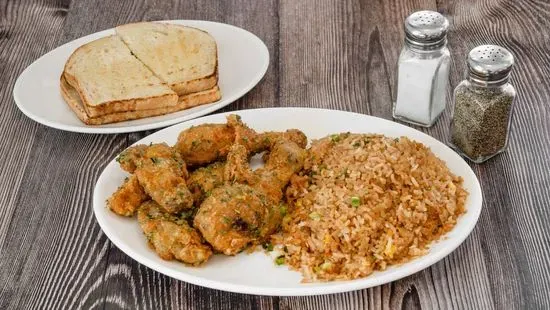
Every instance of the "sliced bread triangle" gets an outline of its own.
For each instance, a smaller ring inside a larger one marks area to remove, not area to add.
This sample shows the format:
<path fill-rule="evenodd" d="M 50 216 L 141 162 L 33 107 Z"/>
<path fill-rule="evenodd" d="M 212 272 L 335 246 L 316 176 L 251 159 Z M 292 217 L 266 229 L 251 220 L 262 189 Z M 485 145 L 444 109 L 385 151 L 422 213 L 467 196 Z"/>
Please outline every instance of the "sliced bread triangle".
<path fill-rule="evenodd" d="M 158 77 L 167 84 L 180 96 L 209 89 L 217 85 L 218 76 L 217 46 L 213 37 L 206 32 L 195 28 L 178 25 L 150 22 L 144 22 L 124 25 L 116 27 L 116 33 L 130 49 L 134 55 L 148 67 Z"/>
<path fill-rule="evenodd" d="M 77 91 L 82 102 L 82 107 L 89 117 L 95 117 L 120 112 L 168 107 L 176 105 L 178 101 L 178 96 L 173 90 L 157 77 L 142 63 L 134 57 L 128 48 L 118 36 L 110 36 L 93 41 L 78 48 L 70 57 L 66 63 L 63 76 L 67 83 Z"/>

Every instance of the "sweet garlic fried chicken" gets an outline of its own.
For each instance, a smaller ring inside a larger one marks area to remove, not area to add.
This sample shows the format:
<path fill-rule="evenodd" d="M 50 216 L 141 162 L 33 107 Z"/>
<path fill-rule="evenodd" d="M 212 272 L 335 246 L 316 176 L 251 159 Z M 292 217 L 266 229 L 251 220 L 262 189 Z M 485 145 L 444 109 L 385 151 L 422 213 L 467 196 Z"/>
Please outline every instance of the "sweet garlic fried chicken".
<path fill-rule="evenodd" d="M 145 152 L 148 147 L 147 145 L 135 145 L 137 146 L 130 147 L 123 151 L 116 159 L 122 169 L 130 173 L 134 173 L 138 163 L 141 163 L 145 154 Z"/>
<path fill-rule="evenodd" d="M 123 216 L 133 216 L 138 208 L 142 203 L 150 198 L 144 191 L 134 174 L 126 179 L 125 183 L 121 185 L 117 191 L 107 200 L 107 205 L 111 211 Z"/>
<path fill-rule="evenodd" d="M 199 166 L 213 162 L 219 159 L 223 159 L 227 154 L 231 145 L 232 145 L 235 137 L 234 132 L 234 128 L 225 124 L 206 124 L 195 126 L 181 132 L 178 137 L 175 147 L 185 161 L 190 166 Z"/>
<path fill-rule="evenodd" d="M 193 207 L 193 199 L 191 194 L 187 187 L 185 179 L 189 176 L 186 167 L 179 153 L 164 143 L 159 144 L 153 144 L 149 146 L 139 145 L 129 148 L 120 155 L 117 160 L 126 171 L 133 172 L 144 192 L 162 207 L 166 211 L 170 213 L 176 213 Z M 134 183 L 121 186 L 120 191 L 130 192 L 133 189 L 128 187 Z"/>
<path fill-rule="evenodd" d="M 187 182 L 188 188 L 192 194 L 195 206 L 199 206 L 206 197 L 210 195 L 215 188 L 224 184 L 224 180 L 225 162 L 215 162 L 205 167 L 199 168 L 192 172 Z"/>
<path fill-rule="evenodd" d="M 280 212 L 273 204 L 264 193 L 250 186 L 238 183 L 230 185 L 224 185 L 213 190 L 211 195 L 205 199 L 194 219 L 194 227 L 198 229 L 206 240 L 217 250 L 227 255 L 234 255 L 241 251 L 252 242 L 267 235 L 280 219 Z"/>
<path fill-rule="evenodd" d="M 126 149 L 117 159 L 122 169 L 132 174 L 118 190 L 108 199 L 108 206 L 115 213 L 129 217 L 137 212 L 139 223 L 153 249 L 164 259 L 175 259 L 191 265 L 198 265 L 208 260 L 215 250 L 228 255 L 235 255 L 247 247 L 265 241 L 280 225 L 286 209 L 281 203 L 283 192 L 293 174 L 302 169 L 306 155 L 307 138 L 301 131 L 293 129 L 282 132 L 271 132 L 257 133 L 242 122 L 238 115 L 228 115 L 226 124 L 207 124 L 189 128 L 181 132 L 174 148 L 165 144 L 139 145 Z M 265 166 L 254 171 L 250 167 L 249 162 L 252 155 L 264 152 Z M 194 169 L 189 175 L 187 164 Z"/>
<path fill-rule="evenodd" d="M 142 229 L 148 240 L 149 244 L 157 253 L 162 259 L 169 260 L 175 259 L 191 265 L 198 265 L 205 262 L 212 254 L 212 250 L 208 245 L 204 244 L 202 238 L 196 230 L 189 226 L 184 216 L 179 217 L 165 212 L 158 204 L 153 201 L 147 201 L 140 206 L 138 210 L 138 221 Z"/>
<path fill-rule="evenodd" d="M 187 185 L 193 196 L 195 206 L 199 206 L 206 197 L 210 195 L 213 189 L 223 184 L 225 179 L 224 174 L 226 163 L 219 161 L 197 169 L 193 171 L 187 181 Z M 241 168 L 248 168 L 247 164 L 249 155 L 253 155 L 254 153 L 264 151 L 270 147 L 269 141 L 275 141 L 282 138 L 293 141 L 303 149 L 307 143 L 307 139 L 301 131 L 295 130 L 290 130 L 283 133 L 273 132 L 263 133 L 258 135 L 260 142 L 253 144 L 254 147 L 253 152 L 249 152 L 245 147 L 241 145 L 242 150 L 234 150 L 227 155 L 233 158 L 230 162 L 241 161 L 238 165 L 233 164 L 234 167 L 237 166 Z M 242 173 L 250 173 L 247 169 Z M 239 152 L 244 152 L 244 154 L 236 154 Z"/>
<path fill-rule="evenodd" d="M 264 167 L 252 172 L 250 168 L 248 162 L 250 152 L 244 145 L 234 143 L 228 155 L 224 173 L 226 184 L 213 190 L 211 195 L 203 201 L 194 219 L 194 226 L 201 232 L 203 236 L 216 250 L 228 255 L 234 255 L 241 251 L 249 245 L 264 239 L 274 232 L 280 224 L 286 210 L 280 206 L 282 191 L 293 174 L 302 168 L 305 157 L 305 150 L 294 142 L 284 139 L 278 139 L 270 144 L 270 153 Z"/>
<path fill-rule="evenodd" d="M 178 141 L 174 147 L 180 154 L 187 165 L 196 167 L 208 164 L 216 161 L 225 159 L 231 147 L 235 142 L 244 145 L 249 151 L 251 155 L 265 151 L 271 144 L 275 140 L 282 138 L 294 141 L 304 148 L 307 143 L 307 138 L 301 131 L 293 129 L 282 132 L 267 132 L 259 134 L 244 124 L 238 115 L 233 114 L 228 116 L 226 124 L 206 124 L 192 127 L 179 133 Z"/>

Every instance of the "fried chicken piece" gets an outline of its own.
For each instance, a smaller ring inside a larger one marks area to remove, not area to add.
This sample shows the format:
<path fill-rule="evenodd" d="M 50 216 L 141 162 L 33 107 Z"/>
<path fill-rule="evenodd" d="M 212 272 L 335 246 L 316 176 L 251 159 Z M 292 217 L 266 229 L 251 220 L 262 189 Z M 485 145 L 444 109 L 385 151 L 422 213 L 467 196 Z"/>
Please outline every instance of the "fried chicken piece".
<path fill-rule="evenodd" d="M 167 212 L 174 214 L 193 207 L 193 199 L 191 194 L 187 187 L 186 180 L 188 174 L 185 165 L 178 152 L 164 143 L 159 144 L 152 144 L 145 149 L 144 154 L 141 159 L 137 161 L 134 173 L 145 192 Z"/>
<path fill-rule="evenodd" d="M 116 159 L 122 169 L 130 173 L 134 173 L 137 163 L 140 163 L 145 155 L 145 152 L 147 148 L 147 145 L 137 145 L 128 148 L 121 153 Z"/>
<path fill-rule="evenodd" d="M 122 169 L 135 174 L 130 177 L 128 182 L 122 185 L 108 200 L 109 207 L 117 214 L 131 216 L 142 202 L 150 197 L 161 205 L 167 212 L 176 213 L 193 206 L 192 196 L 187 188 L 185 179 L 189 176 L 186 167 L 179 153 L 163 142 L 162 144 L 138 145 L 128 148 L 116 158 Z"/>
<path fill-rule="evenodd" d="M 282 140 L 292 141 L 302 148 L 305 148 L 307 144 L 307 138 L 304 133 L 296 129 L 290 129 L 284 132 L 277 132 L 273 131 L 258 133 L 251 129 L 242 122 L 240 116 L 232 114 L 227 117 L 227 124 L 235 129 L 235 143 L 242 145 L 248 150 L 251 156 L 269 149 L 275 141 Z"/>
<path fill-rule="evenodd" d="M 270 145 L 271 152 L 264 156 L 265 161 L 265 165 L 255 171 L 250 170 L 248 159 L 248 151 L 243 145 L 237 144 L 233 145 L 229 154 L 224 173 L 224 179 L 229 182 L 235 183 L 236 182 L 251 185 L 264 191 L 272 200 L 277 201 L 282 200 L 282 194 L 281 190 L 287 185 L 292 175 L 302 169 L 306 156 L 306 151 L 294 142 L 283 139 L 278 139 Z"/>
<path fill-rule="evenodd" d="M 260 133 L 257 137 L 253 146 L 251 150 L 252 153 L 258 153 L 262 151 L 266 150 L 270 148 L 273 142 L 280 140 L 284 140 L 291 141 L 297 144 L 301 148 L 305 148 L 307 145 L 307 138 L 305 134 L 301 131 L 297 129 L 290 129 L 283 132 L 275 132 L 273 131 Z"/>
<path fill-rule="evenodd" d="M 187 186 L 191 193 L 192 193 L 195 206 L 199 206 L 205 198 L 209 196 L 213 189 L 224 184 L 224 178 L 223 176 L 225 168 L 225 162 L 215 162 L 207 166 L 199 168 L 192 172 L 187 182 Z"/>
<path fill-rule="evenodd" d="M 272 141 L 282 138 L 293 141 L 304 148 L 307 143 L 307 138 L 301 131 L 294 129 L 288 130 L 285 132 L 268 132 L 259 134 L 242 122 L 240 116 L 232 114 L 227 117 L 227 124 L 205 124 L 192 127 L 183 131 L 179 135 L 175 148 L 181 155 L 183 160 L 190 166 L 202 166 L 216 161 L 225 159 L 231 147 L 235 142 L 244 145 L 249 151 L 251 155 L 264 151 L 271 145 Z"/>
<path fill-rule="evenodd" d="M 110 210 L 119 215 L 124 216 L 133 216 L 137 210 L 140 205 L 146 200 L 150 199 L 141 186 L 138 181 L 137 176 L 132 175 L 125 180 L 125 181 L 117 190 L 107 201 L 107 205 Z"/>
<path fill-rule="evenodd" d="M 260 140 L 249 146 L 254 146 L 254 150 L 248 151 L 244 145 L 240 145 L 239 150 L 234 149 L 227 155 L 233 157 L 227 161 L 233 164 L 234 167 L 246 168 L 241 170 L 241 179 L 245 178 L 244 174 L 251 174 L 248 168 L 249 155 L 258 152 L 263 151 L 270 148 L 271 144 L 278 139 L 287 139 L 295 142 L 303 149 L 307 144 L 307 139 L 301 131 L 291 129 L 284 133 L 274 132 L 270 132 L 259 134 Z M 187 182 L 187 186 L 193 195 L 195 206 L 199 206 L 202 202 L 211 192 L 215 188 L 223 184 L 224 179 L 230 180 L 230 177 L 223 178 L 226 165 L 226 162 L 215 162 L 205 167 L 199 168 L 192 172 Z"/>
<path fill-rule="evenodd" d="M 226 255 L 236 255 L 254 241 L 266 236 L 279 221 L 281 217 L 280 213 L 270 200 L 261 192 L 248 185 L 240 184 L 232 184 L 215 188 L 210 196 L 204 200 L 194 219 L 194 227 L 198 229 L 206 240 L 217 250 Z"/>
<path fill-rule="evenodd" d="M 227 184 L 214 190 L 210 196 L 202 203 L 194 219 L 194 226 L 202 233 L 204 238 L 217 250 L 227 255 L 234 255 L 241 251 L 249 245 L 264 239 L 274 232 L 280 224 L 285 210 L 280 204 L 282 197 L 282 190 L 286 185 L 293 174 L 302 168 L 305 157 L 305 150 L 293 142 L 283 139 L 279 139 L 271 143 L 271 151 L 265 166 L 252 172 L 248 164 L 249 152 L 246 147 L 240 144 L 233 145 L 227 159 L 224 174 Z"/>
<path fill-rule="evenodd" d="M 149 244 L 157 253 L 162 259 L 169 260 L 175 259 L 191 265 L 198 265 L 207 261 L 212 254 L 211 248 L 205 243 L 198 232 L 188 224 L 185 218 L 179 217 L 166 213 L 158 204 L 153 201 L 147 201 L 140 206 L 138 210 L 138 221 L 142 229 L 148 240 Z"/>
<path fill-rule="evenodd" d="M 306 146 L 301 146 L 291 141 L 283 139 L 279 139 L 270 147 L 271 151 L 267 156 L 265 165 L 254 173 L 262 178 L 262 182 L 272 184 L 280 188 L 284 188 L 288 183 L 292 175 L 302 169 L 307 154 L 304 148 Z"/>
<path fill-rule="evenodd" d="M 205 124 L 203 125 L 195 126 L 181 132 L 178 137 L 175 147 L 185 161 L 190 166 L 198 166 L 210 163 L 225 158 L 235 138 L 234 128 L 225 124 Z"/>
<path fill-rule="evenodd" d="M 244 145 L 240 144 L 234 144 L 231 149 L 227 157 L 224 174 L 224 180 L 231 183 L 241 183 L 252 184 L 256 183 L 258 179 L 250 168 L 249 163 L 250 155 L 250 151 Z"/>

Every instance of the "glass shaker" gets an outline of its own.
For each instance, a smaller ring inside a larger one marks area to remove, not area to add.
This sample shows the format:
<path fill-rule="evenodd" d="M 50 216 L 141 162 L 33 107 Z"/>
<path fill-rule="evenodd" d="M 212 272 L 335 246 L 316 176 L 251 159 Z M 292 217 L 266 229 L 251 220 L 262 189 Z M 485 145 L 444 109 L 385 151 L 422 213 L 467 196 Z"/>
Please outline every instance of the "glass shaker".
<path fill-rule="evenodd" d="M 393 117 L 402 121 L 426 127 L 432 126 L 445 108 L 446 102 L 446 90 L 448 83 L 448 79 L 450 63 L 450 54 L 448 49 L 446 36 L 449 25 L 448 21 L 442 14 L 431 11 L 419 11 L 408 16 L 405 21 L 405 43 L 398 60 L 397 87 L 397 97 L 393 107 Z"/>
<path fill-rule="evenodd" d="M 452 116 L 450 131 L 450 145 L 462 155 L 476 163 L 480 163 L 502 152 L 507 148 L 512 115 L 516 93 L 514 88 L 509 82 L 510 73 L 514 63 L 513 55 L 505 48 L 495 45 L 482 45 L 471 50 L 467 59 L 467 78 L 456 87 L 454 94 L 454 109 Z"/>

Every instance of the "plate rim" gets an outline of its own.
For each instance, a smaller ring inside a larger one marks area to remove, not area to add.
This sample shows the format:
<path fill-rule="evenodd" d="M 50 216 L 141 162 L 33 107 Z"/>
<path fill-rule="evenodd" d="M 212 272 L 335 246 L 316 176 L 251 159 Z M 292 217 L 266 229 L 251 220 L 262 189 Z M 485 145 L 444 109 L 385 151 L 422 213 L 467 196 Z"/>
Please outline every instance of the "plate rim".
<path fill-rule="evenodd" d="M 115 246 L 135 261 L 167 276 L 185 282 L 200 286 L 229 292 L 265 296 L 307 296 L 331 294 L 354 291 L 393 282 L 424 270 L 442 260 L 457 249 L 470 236 L 478 221 L 483 207 L 483 194 L 479 180 L 471 168 L 464 159 L 442 142 L 435 138 L 414 128 L 389 120 L 369 115 L 346 111 L 331 109 L 299 107 L 271 107 L 224 112 L 201 117 L 206 118 L 215 115 L 222 116 L 234 113 L 253 113 L 259 110 L 286 110 L 291 111 L 299 110 L 327 112 L 334 112 L 376 119 L 392 123 L 398 127 L 405 127 L 416 131 L 420 134 L 431 139 L 445 148 L 452 151 L 452 156 L 461 161 L 469 169 L 460 175 L 470 174 L 474 183 L 474 188 L 480 199 L 478 207 L 468 212 L 473 215 L 472 221 L 465 224 L 465 233 L 454 239 L 458 240 L 445 251 L 439 251 L 430 259 L 422 260 L 418 258 L 413 260 L 420 260 L 419 265 L 387 276 L 386 279 L 382 279 L 369 284 L 364 283 L 369 277 L 348 281 L 334 281 L 328 286 L 304 284 L 304 288 L 289 288 L 261 287 L 231 283 L 207 279 L 187 273 L 176 273 L 168 267 L 158 265 L 156 261 L 142 256 L 134 251 L 122 241 L 116 235 L 103 220 L 101 216 L 98 216 L 99 209 L 106 206 L 101 204 L 97 188 L 101 180 L 107 177 L 104 172 L 114 163 L 114 158 L 108 162 L 98 178 L 94 187 L 92 208 L 95 217 L 102 231 Z M 146 136 L 131 145 L 138 144 L 149 136 L 169 130 L 176 126 L 185 126 L 187 122 L 182 122 L 163 129 Z M 200 117 L 192 120 L 197 122 Z"/>
<path fill-rule="evenodd" d="M 222 97 L 218 103 L 214 102 L 212 106 L 189 115 L 185 115 L 172 119 L 153 122 L 145 124 L 116 127 L 101 127 L 83 124 L 82 127 L 52 121 L 33 113 L 27 109 L 18 96 L 17 90 L 21 88 L 21 78 L 43 58 L 57 51 L 78 40 L 83 40 L 87 42 L 86 38 L 98 35 L 105 35 L 116 28 L 110 28 L 88 34 L 65 43 L 47 52 L 35 60 L 22 71 L 17 78 L 12 90 L 12 96 L 15 103 L 19 110 L 26 116 L 36 122 L 48 127 L 69 132 L 73 132 L 89 134 L 113 134 L 137 132 L 165 127 L 173 125 L 206 115 L 223 108 L 236 101 L 251 91 L 265 76 L 270 64 L 271 58 L 269 51 L 264 41 L 255 34 L 243 28 L 233 25 L 214 21 L 185 19 L 176 19 L 174 20 L 157 20 L 153 22 L 183 24 L 188 23 L 196 23 L 215 24 L 219 26 L 231 28 L 237 31 L 242 31 L 257 41 L 259 49 L 265 57 L 264 65 L 259 69 L 259 73 L 254 79 L 250 80 L 247 86 L 243 89 L 242 93 L 237 93 L 230 97 Z"/>

